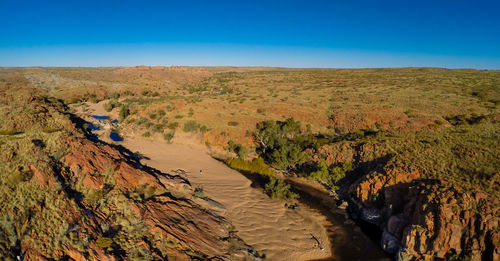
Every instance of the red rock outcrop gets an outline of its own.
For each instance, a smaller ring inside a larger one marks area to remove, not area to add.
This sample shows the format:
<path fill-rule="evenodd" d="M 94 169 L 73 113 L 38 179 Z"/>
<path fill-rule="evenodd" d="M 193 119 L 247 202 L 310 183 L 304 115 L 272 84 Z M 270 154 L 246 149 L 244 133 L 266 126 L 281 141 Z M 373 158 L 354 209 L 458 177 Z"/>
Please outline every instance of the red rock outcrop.
<path fill-rule="evenodd" d="M 157 242 L 136 242 L 152 250 L 168 240 L 177 247 L 163 249 L 167 254 L 180 260 L 188 260 L 192 257 L 187 254 L 188 250 L 208 258 L 218 258 L 223 259 L 229 253 L 229 242 L 223 238 L 229 238 L 230 225 L 226 220 L 203 209 L 189 199 L 193 191 L 188 182 L 179 176 L 162 173 L 140 165 L 119 151 L 108 145 L 98 145 L 85 139 L 70 137 L 67 142 L 70 147 L 70 151 L 65 157 L 65 162 L 70 171 L 63 172 L 64 179 L 73 180 L 83 179 L 83 185 L 90 189 L 100 190 L 104 191 L 107 183 L 115 183 L 113 190 L 118 190 L 122 193 L 130 193 L 139 190 L 148 190 L 153 191 L 148 199 L 140 201 L 128 200 L 128 206 L 149 228 L 151 234 L 156 234 Z M 110 258 L 95 245 L 93 252 L 97 259 Z M 95 173 L 106 173 L 108 172 L 115 177 L 113 181 L 105 180 L 110 178 Z M 105 219 L 107 214 L 95 211 L 96 219 Z M 78 257 L 74 250 L 69 249 L 67 254 Z"/>
<path fill-rule="evenodd" d="M 350 209 L 357 213 L 357 216 L 380 227 L 382 232 L 381 245 L 387 252 L 404 256 L 410 259 L 425 260 L 432 260 L 436 258 L 468 257 L 472 260 L 500 260 L 500 232 L 498 228 L 500 224 L 500 205 L 497 199 L 482 192 L 471 192 L 467 193 L 454 188 L 443 186 L 440 181 L 422 179 L 422 171 L 402 166 L 388 166 L 379 171 L 375 170 L 352 183 L 349 188 L 348 193 L 353 202 Z"/>
<path fill-rule="evenodd" d="M 2 183 L 3 193 L 0 197 L 3 201 L 0 230 L 0 255 L 5 259 L 44 260 L 187 260 L 198 259 L 223 260 L 231 259 L 236 252 L 244 252 L 251 249 L 230 231 L 232 226 L 223 218 L 212 213 L 208 203 L 202 207 L 197 202 L 203 201 L 193 196 L 194 191 L 187 180 L 177 175 L 164 173 L 141 164 L 132 153 L 123 148 L 89 140 L 77 125 L 82 123 L 79 119 L 67 113 L 65 106 L 58 100 L 34 97 L 15 104 L 9 111 L 21 120 L 9 119 L 9 128 L 24 132 L 23 136 L 13 137 L 0 145 L 3 151 L 0 155 L 0 162 L 4 168 L 0 174 L 7 183 Z"/>

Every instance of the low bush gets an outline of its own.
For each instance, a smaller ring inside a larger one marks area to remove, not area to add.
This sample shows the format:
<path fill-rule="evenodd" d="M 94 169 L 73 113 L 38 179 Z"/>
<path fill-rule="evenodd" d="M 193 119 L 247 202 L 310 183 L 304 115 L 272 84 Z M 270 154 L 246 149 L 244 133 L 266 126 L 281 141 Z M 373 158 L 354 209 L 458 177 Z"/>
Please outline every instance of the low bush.
<path fill-rule="evenodd" d="M 117 108 L 121 106 L 121 105 L 122 104 L 117 101 L 112 100 L 108 102 L 109 103 L 104 104 L 104 109 L 108 112 L 112 111 L 115 108 Z"/>
<path fill-rule="evenodd" d="M 189 120 L 191 121 L 187 121 L 184 125 L 183 131 L 186 132 L 195 132 L 199 130 L 200 126 L 201 125 L 194 120 Z"/>
<path fill-rule="evenodd" d="M 271 177 L 269 182 L 265 185 L 265 192 L 269 195 L 271 199 L 278 199 L 295 200 L 299 198 L 299 195 L 290 190 L 290 185 L 285 183 L 284 181 L 277 179 Z"/>
<path fill-rule="evenodd" d="M 179 125 L 179 123 L 177 122 L 171 122 L 167 124 L 167 128 L 173 130 L 177 129 Z"/>
<path fill-rule="evenodd" d="M 97 103 L 101 100 L 94 94 L 91 94 L 89 98 L 89 101 L 92 103 Z"/>
<path fill-rule="evenodd" d="M 119 114 L 119 120 L 122 121 L 130 115 L 130 111 L 128 105 L 125 105 L 121 106 Z"/>
<path fill-rule="evenodd" d="M 483 122 L 486 118 L 486 116 L 484 115 L 471 114 L 469 117 L 463 114 L 459 115 L 451 115 L 444 118 L 448 121 L 448 122 L 454 126 L 465 125 L 470 125 L 477 124 Z"/>
<path fill-rule="evenodd" d="M 167 113 L 163 110 L 160 110 L 157 112 L 158 118 L 161 118 L 165 116 L 166 114 Z"/>
<path fill-rule="evenodd" d="M 81 99 L 77 97 L 74 97 L 69 100 L 69 104 L 74 104 L 82 101 L 81 100 Z"/>
<path fill-rule="evenodd" d="M 175 134 L 174 132 L 167 132 L 169 133 L 164 133 L 163 138 L 164 136 L 165 141 L 166 140 L 169 144 L 173 138 Z"/>
<path fill-rule="evenodd" d="M 21 131 L 13 130 L 0 130 L 0 135 L 15 135 L 23 133 Z"/>
<path fill-rule="evenodd" d="M 197 186 L 196 188 L 195 186 L 194 192 L 194 196 L 198 197 L 199 198 L 203 198 L 205 197 L 203 189 L 201 186 Z"/>
<path fill-rule="evenodd" d="M 248 156 L 248 149 L 246 147 L 242 146 L 241 146 L 237 152 L 239 158 L 245 160 Z"/>
<path fill-rule="evenodd" d="M 228 159 L 226 162 L 227 165 L 234 169 L 241 171 L 245 171 L 253 174 L 257 174 L 265 176 L 273 176 L 274 174 L 273 170 L 266 165 L 263 159 L 259 157 L 260 158 L 256 158 L 251 161 L 246 161 L 242 159 L 234 158 Z"/>
<path fill-rule="evenodd" d="M 96 241 L 97 246 L 98 246 L 102 249 L 106 249 L 110 248 L 113 242 L 114 241 L 110 238 L 104 237 L 99 237 Z"/>
<path fill-rule="evenodd" d="M 233 140 L 229 140 L 227 144 L 228 144 L 228 150 L 231 152 L 235 152 L 243 145 L 239 144 L 236 144 Z"/>
<path fill-rule="evenodd" d="M 152 129 L 151 130 L 156 133 L 164 132 L 163 131 L 165 127 L 164 124 L 160 123 L 161 124 L 156 124 L 152 125 Z"/>

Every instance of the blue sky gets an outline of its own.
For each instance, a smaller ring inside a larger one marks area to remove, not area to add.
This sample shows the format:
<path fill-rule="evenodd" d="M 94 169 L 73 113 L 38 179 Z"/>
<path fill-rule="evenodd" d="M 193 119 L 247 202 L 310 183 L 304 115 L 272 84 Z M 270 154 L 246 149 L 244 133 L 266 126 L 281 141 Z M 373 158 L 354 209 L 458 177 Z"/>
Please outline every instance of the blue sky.
<path fill-rule="evenodd" d="M 56 1 L 3 1 L 0 10 L 0 66 L 123 66 L 146 65 L 210 65 L 355 68 L 364 67 L 393 67 L 424 66 L 458 68 L 500 69 L 500 1 L 458 0 L 411 1 L 407 0 L 335 1 L 271 1 L 250 0 L 235 1 L 129 1 L 125 0 L 115 1 L 70 0 Z"/>

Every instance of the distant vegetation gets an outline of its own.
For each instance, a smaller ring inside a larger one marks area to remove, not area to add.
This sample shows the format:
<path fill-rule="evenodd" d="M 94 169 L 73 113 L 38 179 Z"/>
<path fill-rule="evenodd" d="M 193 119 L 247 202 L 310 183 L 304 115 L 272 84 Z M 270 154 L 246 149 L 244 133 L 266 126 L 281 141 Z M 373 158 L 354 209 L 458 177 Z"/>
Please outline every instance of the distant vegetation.
<path fill-rule="evenodd" d="M 440 184 L 439 191 L 447 188 L 473 195 L 486 195 L 488 204 L 470 206 L 456 205 L 455 210 L 470 208 L 481 214 L 497 207 L 495 199 L 500 198 L 500 153 L 499 149 L 500 93 L 500 71 L 456 70 L 433 68 L 375 69 L 352 70 L 348 69 L 301 69 L 198 67 L 164 68 L 142 67 L 138 68 L 1 68 L 0 90 L 7 90 L 1 98 L 6 101 L 14 100 L 22 90 L 59 98 L 76 108 L 86 109 L 84 102 L 94 103 L 102 101 L 106 111 L 119 113 L 121 128 L 130 128 L 146 137 L 160 137 L 170 143 L 178 130 L 198 135 L 207 146 L 213 149 L 223 149 L 234 158 L 225 161 L 232 168 L 265 178 L 264 190 L 271 197 L 295 198 L 291 188 L 278 177 L 298 176 L 319 182 L 332 190 L 342 192 L 352 179 L 378 181 L 377 186 L 365 186 L 378 191 L 364 199 L 366 204 L 382 208 L 387 200 L 384 195 L 389 182 L 401 182 L 399 178 L 416 177 L 423 187 L 436 194 L 439 188 L 430 186 L 432 182 Z M 6 164 L 0 166 L 8 173 L 1 178 L 7 187 L 4 196 L 31 193 L 32 187 L 16 186 L 33 179 L 25 167 L 34 162 L 34 156 L 42 158 L 46 168 L 50 170 L 52 159 L 63 157 L 65 149 L 55 139 L 64 140 L 64 115 L 50 123 L 38 117 L 44 113 L 42 109 L 17 106 L 15 111 L 4 102 L 0 127 L 0 143 Z M 32 231 L 49 235 L 59 233 L 54 227 L 66 227 L 57 218 L 59 206 L 56 198 L 51 198 L 48 208 L 53 209 L 43 215 L 55 215 L 53 225 L 48 232 L 32 224 Z M 0 223 L 8 235 L 14 235 L 24 228 L 12 216 L 0 216 Z M 86 202 L 93 206 L 98 202 L 106 203 L 106 196 L 94 191 L 79 191 Z M 32 192 L 35 199 L 43 198 L 45 192 Z M 47 252 L 57 248 L 48 238 Z M 110 241 L 103 237 L 99 241 L 105 248 Z M 29 208 L 33 208 L 32 202 L 20 202 Z M 12 154 L 10 150 L 20 150 L 24 153 Z M 11 245 L 11 237 L 6 237 L 4 241 Z M 16 169 L 13 163 L 24 167 Z M 102 175 L 112 176 L 111 171 Z"/>

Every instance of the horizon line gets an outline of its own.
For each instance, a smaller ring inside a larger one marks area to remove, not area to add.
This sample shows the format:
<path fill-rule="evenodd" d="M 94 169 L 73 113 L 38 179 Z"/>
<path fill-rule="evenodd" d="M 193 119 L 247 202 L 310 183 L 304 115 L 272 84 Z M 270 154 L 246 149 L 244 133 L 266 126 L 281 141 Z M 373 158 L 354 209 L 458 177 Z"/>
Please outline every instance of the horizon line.
<path fill-rule="evenodd" d="M 38 65 L 30 66 L 0 66 L 1 69 L 10 69 L 33 68 L 99 68 L 123 68 L 152 67 L 161 67 L 165 68 L 172 67 L 188 67 L 201 68 L 205 67 L 218 68 L 261 68 L 284 69 L 334 69 L 338 70 L 345 69 L 360 69 L 358 70 L 367 69 L 433 69 L 456 70 L 466 70 L 489 71 L 500 71 L 500 69 L 479 68 L 461 67 L 445 67 L 423 66 L 413 66 L 377 67 L 297 67 L 275 66 L 268 66 L 258 65 L 244 66 L 222 65 L 147 65 L 141 64 L 139 65 L 126 65 L 104 66 L 36 66 Z"/>

